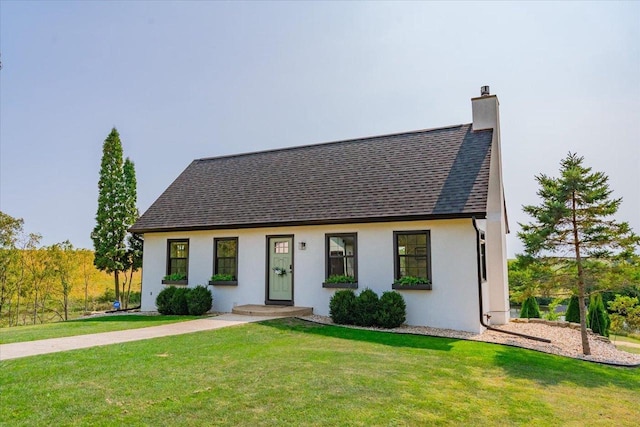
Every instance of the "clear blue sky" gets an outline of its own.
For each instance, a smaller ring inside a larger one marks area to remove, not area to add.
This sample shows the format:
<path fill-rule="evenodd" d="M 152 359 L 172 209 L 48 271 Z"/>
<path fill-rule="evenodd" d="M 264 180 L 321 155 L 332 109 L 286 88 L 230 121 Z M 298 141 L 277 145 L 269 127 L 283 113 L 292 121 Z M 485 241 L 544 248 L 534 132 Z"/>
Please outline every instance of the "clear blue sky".
<path fill-rule="evenodd" d="M 487 84 L 500 99 L 505 190 L 512 233 L 508 238 L 509 257 L 523 250 L 516 236 L 519 222 L 528 222 L 520 206 L 537 203 L 535 174 L 557 175 L 560 161 L 570 150 L 584 156 L 588 165 L 607 174 L 615 196 L 624 198 L 618 217 L 640 232 L 640 2 L 469 2 L 390 2 L 118 2 L 0 1 L 0 49 L 3 68 L 0 72 L 0 210 L 25 220 L 25 231 L 42 233 L 44 245 L 69 239 L 75 246 L 92 248 L 90 237 L 97 205 L 97 185 L 102 143 L 114 125 L 120 132 L 125 152 L 137 165 L 139 207 L 142 213 L 194 158 L 207 157 L 458 124 L 471 122 L 470 98 L 479 95 L 480 86 Z"/>

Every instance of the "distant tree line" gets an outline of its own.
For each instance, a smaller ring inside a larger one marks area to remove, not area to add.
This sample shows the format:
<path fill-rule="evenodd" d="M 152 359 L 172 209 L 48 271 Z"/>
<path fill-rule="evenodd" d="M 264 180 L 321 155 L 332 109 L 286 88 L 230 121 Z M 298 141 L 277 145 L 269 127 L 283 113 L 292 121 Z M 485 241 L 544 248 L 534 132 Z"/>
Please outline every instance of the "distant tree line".
<path fill-rule="evenodd" d="M 86 312 L 96 308 L 96 302 L 102 302 L 102 309 L 112 306 L 114 295 L 113 291 L 105 292 L 106 276 L 93 266 L 94 252 L 86 249 L 76 249 L 67 241 L 47 246 L 41 246 L 42 235 L 35 233 L 25 233 L 24 222 L 21 218 L 14 218 L 4 212 L 0 212 L 0 326 L 11 326 L 43 323 L 61 320 L 68 320 L 77 311 Z M 140 274 L 136 273 L 139 263 L 135 262 L 122 280 L 122 302 L 124 307 L 128 307 L 132 294 L 139 303 Z"/>

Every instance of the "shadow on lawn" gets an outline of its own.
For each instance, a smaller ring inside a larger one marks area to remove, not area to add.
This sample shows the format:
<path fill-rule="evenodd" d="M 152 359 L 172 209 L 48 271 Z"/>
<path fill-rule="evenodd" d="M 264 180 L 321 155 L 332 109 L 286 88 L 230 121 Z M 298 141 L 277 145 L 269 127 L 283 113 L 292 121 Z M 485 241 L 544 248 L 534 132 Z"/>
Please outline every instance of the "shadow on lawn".
<path fill-rule="evenodd" d="M 450 351 L 452 348 L 452 344 L 459 340 L 446 338 L 439 338 L 420 335 L 400 334 L 381 331 L 372 331 L 329 325 L 324 325 L 298 319 L 290 318 L 284 318 L 282 319 L 270 320 L 259 323 L 262 325 L 282 330 L 292 331 L 317 335 L 328 337 L 373 343 L 396 347 L 425 349 L 441 351 Z"/>
<path fill-rule="evenodd" d="M 609 366 L 561 356 L 555 356 L 531 350 L 504 346 L 497 351 L 494 356 L 494 364 L 513 377 L 534 381 L 541 386 L 556 385 L 562 383 L 572 383 L 584 387 L 602 387 L 606 385 L 610 385 L 633 390 L 640 390 L 640 368 L 620 367 Z"/>

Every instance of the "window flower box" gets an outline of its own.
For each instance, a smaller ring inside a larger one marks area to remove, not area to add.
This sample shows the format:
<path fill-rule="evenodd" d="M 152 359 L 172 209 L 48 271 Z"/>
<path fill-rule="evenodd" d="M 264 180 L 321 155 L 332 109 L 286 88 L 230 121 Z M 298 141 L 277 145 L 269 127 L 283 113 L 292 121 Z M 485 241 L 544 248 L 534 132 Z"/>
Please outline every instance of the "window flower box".
<path fill-rule="evenodd" d="M 392 285 L 392 289 L 397 290 L 432 290 L 431 280 L 426 278 L 413 276 L 403 276 L 395 281 Z"/>
<path fill-rule="evenodd" d="M 163 285 L 182 286 L 187 286 L 188 284 L 188 279 L 176 280 L 163 279 L 162 282 Z"/>
<path fill-rule="evenodd" d="M 323 282 L 322 286 L 323 288 L 344 289 L 357 289 L 358 287 L 358 282 L 342 282 L 338 283 L 332 282 Z"/>
<path fill-rule="evenodd" d="M 236 280 L 223 280 L 225 281 L 219 280 L 211 280 L 207 283 L 211 286 L 238 286 L 238 281 Z"/>
<path fill-rule="evenodd" d="M 392 284 L 392 289 L 397 290 L 432 290 L 432 286 L 429 282 L 429 284 L 394 284 L 396 283 Z"/>

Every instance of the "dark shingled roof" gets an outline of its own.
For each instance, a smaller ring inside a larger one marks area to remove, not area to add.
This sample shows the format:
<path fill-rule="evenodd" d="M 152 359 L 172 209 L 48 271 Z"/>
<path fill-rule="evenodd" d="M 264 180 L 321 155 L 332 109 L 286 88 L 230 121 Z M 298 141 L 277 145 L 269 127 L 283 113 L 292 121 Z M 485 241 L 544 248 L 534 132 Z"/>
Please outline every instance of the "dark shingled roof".
<path fill-rule="evenodd" d="M 195 160 L 185 170 L 141 217 L 130 230 L 136 232 L 175 231 L 314 224 L 328 224 L 440 218 L 485 217 L 486 213 L 492 130 L 473 132 L 471 124 L 365 138 L 261 152 Z"/>

